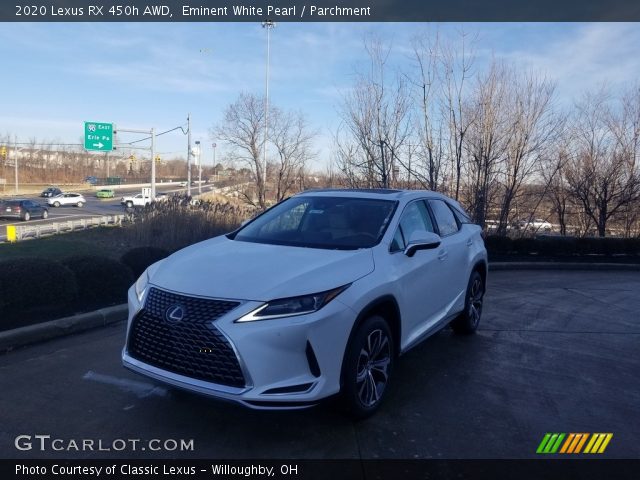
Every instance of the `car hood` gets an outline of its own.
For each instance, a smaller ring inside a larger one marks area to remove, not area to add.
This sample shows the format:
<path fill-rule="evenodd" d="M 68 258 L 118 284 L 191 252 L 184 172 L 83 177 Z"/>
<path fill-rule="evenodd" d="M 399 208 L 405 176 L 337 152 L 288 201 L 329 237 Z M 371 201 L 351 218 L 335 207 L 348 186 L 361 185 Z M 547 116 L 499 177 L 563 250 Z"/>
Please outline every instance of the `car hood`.
<path fill-rule="evenodd" d="M 177 252 L 159 263 L 151 275 L 150 283 L 164 289 L 193 295 L 243 300 L 266 301 L 274 299 L 317 293 L 350 283 L 372 272 L 374 265 L 371 249 L 349 250 L 330 250 L 262 244 L 230 240 L 225 235 L 193 245 Z"/>

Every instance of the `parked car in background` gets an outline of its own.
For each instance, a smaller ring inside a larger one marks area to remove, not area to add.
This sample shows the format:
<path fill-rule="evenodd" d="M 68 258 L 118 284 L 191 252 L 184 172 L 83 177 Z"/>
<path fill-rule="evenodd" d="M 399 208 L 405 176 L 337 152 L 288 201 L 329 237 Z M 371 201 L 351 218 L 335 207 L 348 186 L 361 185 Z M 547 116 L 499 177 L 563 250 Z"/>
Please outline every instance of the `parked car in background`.
<path fill-rule="evenodd" d="M 40 195 L 40 197 L 44 197 L 46 198 L 53 197 L 62 193 L 62 191 L 57 187 L 47 187 Z"/>
<path fill-rule="evenodd" d="M 84 180 L 85 182 L 90 184 L 91 185 L 97 185 L 98 181 L 98 178 L 94 176 L 87 176 Z"/>
<path fill-rule="evenodd" d="M 101 190 L 97 190 L 96 195 L 97 198 L 113 198 L 115 194 L 114 190 L 112 189 L 99 189 Z"/>
<path fill-rule="evenodd" d="M 128 291 L 129 313 L 126 342 L 122 354 L 124 366 L 143 375 L 189 391 L 233 401 L 255 409 L 294 409 L 308 407 L 337 393 L 356 418 L 372 415 L 385 397 L 397 357 L 449 324 L 457 334 L 475 333 L 480 321 L 487 274 L 487 255 L 479 226 L 473 224 L 463 209 L 455 200 L 431 191 L 374 190 L 317 190 L 298 194 L 269 209 L 234 232 L 192 245 L 150 266 Z"/>
<path fill-rule="evenodd" d="M 11 199 L 7 200 L 0 200 L 0 218 L 13 218 L 25 221 L 39 217 L 45 220 L 48 216 L 48 210 L 46 207 L 31 200 L 21 199 Z"/>
<path fill-rule="evenodd" d="M 169 194 L 165 192 L 160 192 L 156 194 L 155 201 L 167 201 L 169 198 Z"/>
<path fill-rule="evenodd" d="M 541 231 L 548 232 L 552 231 L 553 227 L 552 224 L 547 221 L 540 219 L 535 219 L 531 220 L 520 220 L 515 222 L 514 227 L 520 230 L 525 230 L 535 232 Z"/>
<path fill-rule="evenodd" d="M 56 207 L 69 206 L 83 207 L 86 201 L 83 195 L 78 193 L 63 193 L 47 200 L 48 205 Z"/>

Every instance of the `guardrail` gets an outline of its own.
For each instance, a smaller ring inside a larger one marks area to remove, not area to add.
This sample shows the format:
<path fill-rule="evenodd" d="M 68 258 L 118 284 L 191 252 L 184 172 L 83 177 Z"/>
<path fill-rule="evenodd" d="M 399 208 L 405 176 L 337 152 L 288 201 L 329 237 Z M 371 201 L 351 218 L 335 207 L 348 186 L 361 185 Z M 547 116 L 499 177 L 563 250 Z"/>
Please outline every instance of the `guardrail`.
<path fill-rule="evenodd" d="M 38 225 L 7 225 L 7 241 L 13 242 L 50 235 L 72 232 L 78 230 L 83 230 L 94 227 L 110 225 L 121 225 L 125 216 L 121 214 L 119 215 L 109 215 L 97 217 L 92 217 Z"/>

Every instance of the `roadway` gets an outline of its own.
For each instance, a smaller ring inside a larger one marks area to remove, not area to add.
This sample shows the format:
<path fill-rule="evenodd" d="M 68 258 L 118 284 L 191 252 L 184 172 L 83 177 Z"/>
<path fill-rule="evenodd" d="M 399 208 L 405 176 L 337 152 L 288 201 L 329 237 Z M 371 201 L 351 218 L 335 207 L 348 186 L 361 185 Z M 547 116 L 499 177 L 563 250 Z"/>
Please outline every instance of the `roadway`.
<path fill-rule="evenodd" d="M 476 336 L 460 337 L 445 329 L 402 357 L 396 366 L 394 382 L 380 411 L 368 420 L 354 423 L 329 405 L 293 412 L 254 411 L 190 394 L 181 394 L 122 368 L 120 360 L 126 325 L 119 324 L 17 350 L 0 357 L 0 457 L 16 459 L 41 458 L 254 458 L 448 459 L 455 458 L 541 458 L 534 452 L 546 432 L 611 432 L 614 436 L 603 455 L 579 454 L 572 458 L 640 458 L 640 381 L 640 315 L 640 274 L 632 272 L 504 272 L 491 272 L 482 323 Z M 128 448 L 122 451 L 17 450 L 14 445 L 17 435 L 39 435 L 68 440 L 94 439 L 110 446 L 113 439 L 194 439 L 194 451 L 153 451 Z"/>
<path fill-rule="evenodd" d="M 82 193 L 86 200 L 86 204 L 80 208 L 73 206 L 68 206 L 58 207 L 48 206 L 49 219 L 33 219 L 26 222 L 0 218 L 0 242 L 6 241 L 6 225 L 14 224 L 19 225 L 46 225 L 61 221 L 76 220 L 87 218 L 121 214 L 125 212 L 124 207 L 119 203 L 122 196 L 135 194 L 140 192 L 141 188 L 121 188 L 116 190 L 114 198 L 108 199 L 103 199 L 95 198 L 95 191 L 80 191 L 77 193 Z M 186 187 L 166 186 L 162 186 L 158 184 L 156 189 L 158 193 L 177 193 L 186 194 Z M 31 195 L 22 195 L 15 198 L 29 199 L 47 206 L 47 199 L 34 194 Z M 211 184 L 207 184 L 202 187 L 203 193 L 211 192 L 215 187 Z M 192 186 L 192 195 L 197 194 L 198 190 L 198 186 Z"/>

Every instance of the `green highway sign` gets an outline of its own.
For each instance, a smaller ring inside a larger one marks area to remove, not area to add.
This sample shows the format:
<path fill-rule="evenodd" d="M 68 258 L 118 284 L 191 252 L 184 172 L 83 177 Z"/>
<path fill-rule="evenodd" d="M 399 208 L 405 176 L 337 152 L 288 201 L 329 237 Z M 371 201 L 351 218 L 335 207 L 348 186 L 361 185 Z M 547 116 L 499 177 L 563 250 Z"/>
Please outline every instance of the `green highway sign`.
<path fill-rule="evenodd" d="M 113 123 L 88 122 L 84 122 L 84 149 L 92 151 L 109 151 L 113 150 Z"/>

